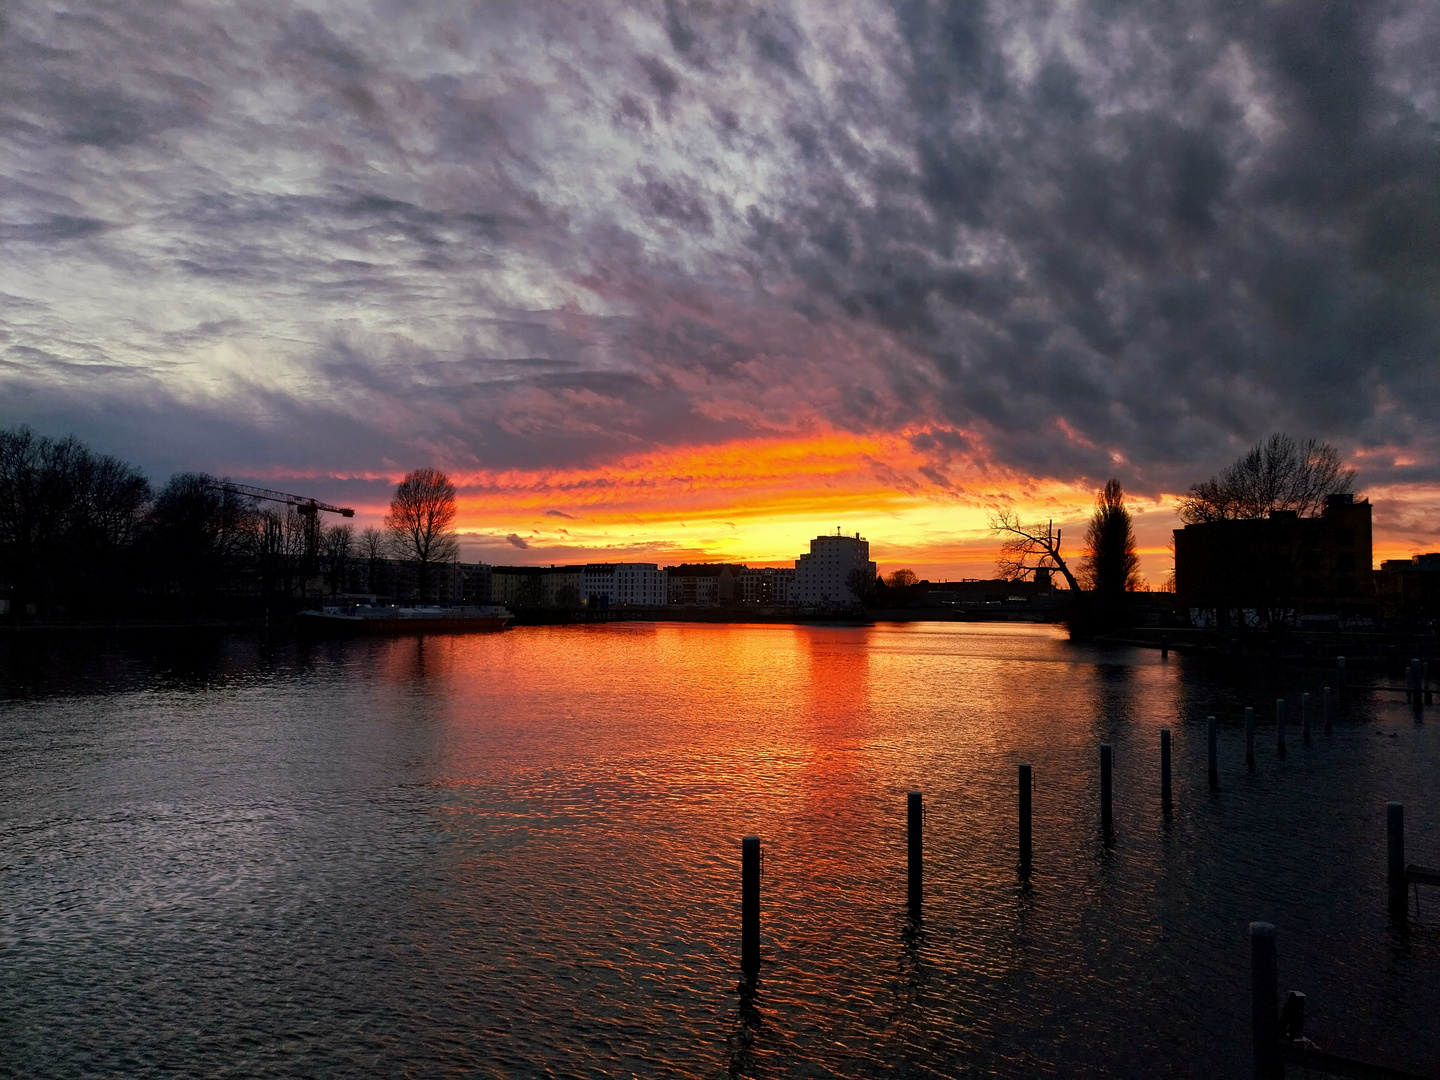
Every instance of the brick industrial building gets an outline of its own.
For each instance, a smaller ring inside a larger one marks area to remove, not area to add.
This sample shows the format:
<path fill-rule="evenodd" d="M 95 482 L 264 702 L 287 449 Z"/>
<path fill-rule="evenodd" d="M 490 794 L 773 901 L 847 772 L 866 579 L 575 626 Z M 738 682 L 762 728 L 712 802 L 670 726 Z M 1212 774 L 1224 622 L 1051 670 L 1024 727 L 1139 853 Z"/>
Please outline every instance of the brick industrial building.
<path fill-rule="evenodd" d="M 1174 531 L 1176 604 L 1179 614 L 1197 626 L 1213 627 L 1303 625 L 1310 621 L 1345 622 L 1375 618 L 1375 591 L 1372 576 L 1372 531 L 1370 502 L 1347 495 L 1333 495 L 1317 517 L 1301 517 L 1292 511 L 1275 511 L 1265 518 L 1215 521 L 1189 525 Z"/>

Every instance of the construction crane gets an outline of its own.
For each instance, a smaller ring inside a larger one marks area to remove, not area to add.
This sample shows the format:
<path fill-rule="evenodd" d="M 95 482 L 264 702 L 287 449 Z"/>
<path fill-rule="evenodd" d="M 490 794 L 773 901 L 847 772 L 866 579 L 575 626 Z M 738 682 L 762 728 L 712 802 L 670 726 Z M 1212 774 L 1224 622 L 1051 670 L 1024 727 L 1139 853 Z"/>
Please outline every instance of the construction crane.
<path fill-rule="evenodd" d="M 212 486 L 217 489 L 257 499 L 275 502 L 295 507 L 298 513 L 311 518 L 317 518 L 319 510 L 338 514 L 346 518 L 354 518 L 355 509 L 338 507 L 310 498 L 258 487 L 225 481 L 216 481 Z"/>

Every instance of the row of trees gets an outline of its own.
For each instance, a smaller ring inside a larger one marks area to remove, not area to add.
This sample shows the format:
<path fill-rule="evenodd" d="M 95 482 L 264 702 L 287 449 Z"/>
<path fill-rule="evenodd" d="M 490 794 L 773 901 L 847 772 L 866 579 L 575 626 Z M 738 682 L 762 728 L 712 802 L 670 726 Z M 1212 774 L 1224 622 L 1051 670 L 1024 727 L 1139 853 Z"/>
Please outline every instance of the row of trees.
<path fill-rule="evenodd" d="M 291 506 L 263 504 L 234 491 L 212 476 L 194 471 L 175 474 L 158 491 L 136 466 L 93 450 L 74 437 L 51 439 L 21 427 L 0 430 L 0 582 L 15 613 L 64 611 L 74 614 L 204 607 L 223 601 L 228 608 L 297 599 L 320 581 L 332 592 L 339 591 L 356 559 L 367 562 L 372 585 L 379 565 L 388 558 L 416 563 L 422 596 L 434 564 L 457 559 L 455 488 L 445 473 L 425 468 L 408 474 L 396 489 L 383 529 L 367 528 L 357 534 L 349 524 L 326 527 L 315 513 L 304 513 Z"/>

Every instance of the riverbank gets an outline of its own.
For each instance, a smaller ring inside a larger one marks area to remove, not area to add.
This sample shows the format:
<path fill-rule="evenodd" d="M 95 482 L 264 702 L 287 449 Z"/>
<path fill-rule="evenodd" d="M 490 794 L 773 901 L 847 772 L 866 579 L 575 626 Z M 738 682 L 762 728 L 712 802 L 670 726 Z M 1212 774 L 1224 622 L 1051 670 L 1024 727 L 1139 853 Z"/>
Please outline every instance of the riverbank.
<path fill-rule="evenodd" d="M 693 608 L 674 606 L 656 606 L 589 610 L 523 609 L 515 612 L 512 626 L 541 626 L 574 625 L 626 621 L 699 623 L 714 624 L 868 625 L 878 623 L 929 622 L 1003 622 L 1050 623 L 1059 621 L 1058 613 L 1048 610 L 999 610 L 944 608 L 835 609 L 779 607 Z"/>
<path fill-rule="evenodd" d="M 1289 663 L 1330 663 L 1344 655 L 1349 665 L 1370 668 L 1401 666 L 1413 658 L 1432 660 L 1440 655 L 1440 640 L 1436 636 L 1374 631 L 1295 631 L 1278 636 L 1253 631 L 1245 634 L 1225 634 L 1209 629 L 1137 627 L 1095 638 L 1100 642 L 1227 656 L 1259 658 Z"/>
<path fill-rule="evenodd" d="M 169 632 L 236 632 L 293 629 L 294 616 L 286 615 L 269 619 L 258 617 L 226 619 L 194 618 L 60 620 L 31 620 L 0 623 L 0 637 L 23 637 L 52 635 Z"/>

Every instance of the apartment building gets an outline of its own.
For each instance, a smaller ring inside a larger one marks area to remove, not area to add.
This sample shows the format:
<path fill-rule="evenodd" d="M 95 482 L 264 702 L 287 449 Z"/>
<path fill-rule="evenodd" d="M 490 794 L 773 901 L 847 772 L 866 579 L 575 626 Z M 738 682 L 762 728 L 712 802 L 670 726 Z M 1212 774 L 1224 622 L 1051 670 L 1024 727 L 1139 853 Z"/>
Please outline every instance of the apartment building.
<path fill-rule="evenodd" d="M 810 544 L 810 552 L 797 558 L 794 576 L 794 603 L 809 607 L 850 607 L 860 605 L 860 599 L 849 587 L 850 575 L 857 570 L 865 572 L 873 579 L 877 566 L 869 559 L 869 543 L 857 533 L 852 537 L 839 534 L 816 537 Z"/>
<path fill-rule="evenodd" d="M 581 596 L 587 606 L 601 607 L 624 606 L 661 606 L 667 603 L 667 572 L 653 563 L 595 563 L 585 565 L 581 574 Z"/>

